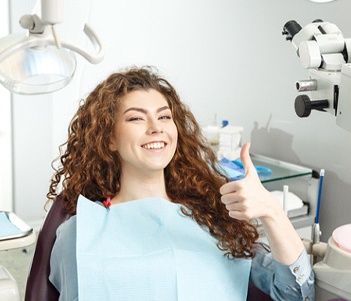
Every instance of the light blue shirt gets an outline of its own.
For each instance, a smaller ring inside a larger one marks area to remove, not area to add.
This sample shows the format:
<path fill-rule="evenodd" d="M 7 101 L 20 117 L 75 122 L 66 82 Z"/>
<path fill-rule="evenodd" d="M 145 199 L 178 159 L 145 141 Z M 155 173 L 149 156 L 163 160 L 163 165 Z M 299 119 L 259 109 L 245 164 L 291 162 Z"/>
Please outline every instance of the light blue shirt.
<path fill-rule="evenodd" d="M 105 230 L 111 228 L 111 224 L 106 228 L 107 218 L 99 219 L 97 212 L 101 210 L 108 216 L 112 216 L 110 212 L 118 211 L 118 218 L 123 224 L 123 216 L 127 217 L 136 224 L 142 223 L 136 212 L 140 212 L 147 222 L 149 218 L 148 211 L 149 207 L 151 214 L 155 213 L 155 216 L 166 216 L 166 221 L 168 221 L 176 216 L 172 212 L 176 213 L 180 218 L 179 211 L 180 205 L 171 203 L 161 199 L 156 201 L 143 199 L 113 206 L 108 210 L 90 201 L 84 202 L 78 201 L 88 206 L 88 211 L 84 211 L 84 215 L 80 221 L 79 202 L 78 205 L 77 216 L 74 216 L 60 226 L 57 232 L 57 238 L 51 256 L 51 269 L 50 280 L 60 293 L 60 300 L 78 300 L 78 293 L 80 285 L 80 300 L 95 300 L 91 295 L 103 286 L 105 286 L 109 279 L 104 279 L 104 264 L 112 262 L 111 258 L 104 262 L 101 258 L 106 256 L 100 254 L 106 253 L 107 257 L 109 256 L 110 244 L 107 249 L 100 244 L 103 234 L 111 232 Z M 248 280 L 252 281 L 254 285 L 263 291 L 271 295 L 274 300 L 287 300 L 291 301 L 298 300 L 314 300 L 314 276 L 309 261 L 308 254 L 304 251 L 300 256 L 295 263 L 289 266 L 280 264 L 272 258 L 271 254 L 263 248 L 259 248 L 255 257 L 251 260 L 242 259 L 240 260 L 235 259 L 236 263 L 224 256 L 217 257 L 224 261 L 217 268 L 215 263 L 210 266 L 209 274 L 214 274 L 218 271 L 218 275 L 212 279 L 211 288 L 217 285 L 224 286 L 229 300 L 241 300 L 233 295 L 239 296 L 240 289 L 245 290 L 244 295 L 246 294 Z M 190 236 L 193 237 L 205 237 L 204 245 L 199 244 L 199 240 L 186 242 L 187 246 L 203 248 L 209 248 L 207 252 L 220 252 L 215 243 L 215 239 L 188 217 L 182 216 L 181 226 L 187 220 L 188 224 L 184 227 L 192 233 L 197 228 L 200 236 Z M 186 275 L 190 273 L 188 272 L 182 276 L 177 275 L 178 286 L 182 279 L 196 279 L 200 281 L 200 285 L 208 278 L 199 270 L 195 268 L 193 275 Z M 191 300 L 214 300 L 209 291 L 205 297 L 200 295 L 201 288 L 197 287 L 195 291 L 186 291 L 189 295 L 191 292 Z M 160 258 L 153 267 L 155 272 L 167 264 L 169 260 Z M 128 232 L 123 232 L 119 238 L 114 240 L 119 253 L 124 250 L 118 244 L 125 235 L 128 243 Z M 174 229 L 178 229 L 180 224 L 176 219 L 172 219 L 169 226 L 175 225 Z M 85 236 L 89 236 L 82 245 L 80 241 L 79 236 Z M 101 271 L 93 271 L 97 261 L 101 267 Z M 185 294 L 184 297 L 172 295 L 175 300 L 186 300 Z M 108 294 L 108 289 L 99 293 L 109 296 L 114 293 Z M 242 272 L 238 274 L 228 275 L 223 274 L 240 271 Z M 130 299 L 122 298 L 119 300 L 135 300 L 130 293 Z M 85 270 L 77 267 L 77 257 L 80 267 L 85 265 Z M 133 249 L 139 250 L 140 244 L 133 246 Z M 89 295 L 83 298 L 85 292 L 89 293 L 92 299 L 89 299 Z M 81 258 L 83 253 L 87 253 L 90 256 Z M 100 235 L 99 240 L 99 244 L 96 244 L 97 239 L 96 235 Z M 150 247 L 158 243 L 159 240 L 155 240 Z M 107 234 L 106 239 L 106 243 L 111 240 Z M 138 239 L 143 239 L 149 230 Z M 232 289 L 233 298 L 230 298 L 230 289 Z M 77 219 L 78 221 L 78 233 L 80 233 L 77 239 Z M 182 244 L 185 242 L 181 239 L 178 243 Z M 116 220 L 112 219 L 111 222 L 115 224 Z M 195 256 L 193 265 L 196 267 Z M 180 229 L 180 239 L 183 235 Z M 87 282 L 86 289 L 82 288 Z M 150 236 L 146 241 L 150 243 Z M 131 216 L 126 216 L 127 213 L 131 213 Z M 229 278 L 232 283 L 226 282 Z M 205 277 L 203 282 L 200 277 Z M 242 294 L 240 299 L 245 299 Z M 156 238 L 159 232 L 155 232 Z M 135 232 L 132 240 L 137 241 L 134 237 Z M 178 236 L 175 232 L 172 236 Z M 206 289 L 209 285 L 204 284 Z M 150 283 L 153 283 L 158 280 L 154 280 Z M 163 223 L 161 227 L 166 227 Z M 110 300 L 115 300 L 112 296 Z M 84 223 L 80 226 L 79 227 L 79 223 Z M 159 261 L 160 266 L 156 265 Z M 247 273 L 244 271 L 249 268 Z M 190 230 L 189 227 L 195 227 Z M 170 268 L 165 269 L 167 272 Z M 99 232 L 103 229 L 103 233 Z M 126 291 L 128 294 L 128 286 Z M 207 256 L 204 251 L 204 256 Z M 100 227 L 98 220 L 100 220 Z"/>

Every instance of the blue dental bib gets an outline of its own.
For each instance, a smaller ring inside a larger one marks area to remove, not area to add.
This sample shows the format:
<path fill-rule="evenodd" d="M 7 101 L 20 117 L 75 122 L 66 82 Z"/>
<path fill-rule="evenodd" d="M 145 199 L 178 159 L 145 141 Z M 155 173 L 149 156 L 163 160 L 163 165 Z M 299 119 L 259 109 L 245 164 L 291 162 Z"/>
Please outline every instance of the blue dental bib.
<path fill-rule="evenodd" d="M 87 300 L 160 301 L 201 301 L 241 301 L 246 300 L 251 261 L 247 259 L 228 259 L 216 245 L 217 241 L 203 228 L 180 211 L 181 205 L 172 203 L 162 198 L 146 198 L 119 204 L 113 205 L 108 209 L 85 198 L 81 195 L 78 200 L 77 215 L 77 261 L 79 300 L 83 301 Z"/>

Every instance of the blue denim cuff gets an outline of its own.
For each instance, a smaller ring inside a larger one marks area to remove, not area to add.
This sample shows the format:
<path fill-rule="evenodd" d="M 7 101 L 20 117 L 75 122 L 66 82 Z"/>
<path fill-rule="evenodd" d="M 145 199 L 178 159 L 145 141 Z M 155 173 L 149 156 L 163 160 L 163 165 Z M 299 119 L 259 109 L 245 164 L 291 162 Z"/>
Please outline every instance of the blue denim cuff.
<path fill-rule="evenodd" d="M 295 282 L 302 286 L 307 280 L 311 276 L 312 268 L 310 263 L 310 259 L 305 248 L 298 258 L 293 264 L 289 265 L 285 265 L 275 261 L 276 279 L 280 282 L 282 282 L 288 285 L 290 284 L 291 286 L 295 285 Z"/>

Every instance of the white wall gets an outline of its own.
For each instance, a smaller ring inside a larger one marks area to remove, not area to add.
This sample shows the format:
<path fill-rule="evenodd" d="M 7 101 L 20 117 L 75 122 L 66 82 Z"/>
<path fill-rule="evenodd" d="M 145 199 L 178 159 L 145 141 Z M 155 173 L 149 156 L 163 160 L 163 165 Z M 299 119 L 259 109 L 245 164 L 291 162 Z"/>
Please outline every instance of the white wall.
<path fill-rule="evenodd" d="M 13 207 L 12 186 L 12 145 L 11 122 L 11 96 L 10 92 L 0 85 L 0 211 L 12 211 Z M 2 1 L 0 5 L 0 38 L 9 34 L 9 6 L 7 1 Z"/>
<path fill-rule="evenodd" d="M 323 232 L 322 240 L 326 241 L 335 227 L 350 222 L 351 202 L 350 197 L 351 179 L 350 172 L 351 134 L 336 126 L 334 116 L 313 111 L 309 118 L 301 119 L 296 116 L 293 106 L 296 93 L 294 84 L 296 80 L 307 79 L 307 73 L 301 66 L 293 48 L 281 34 L 283 25 L 293 18 L 303 26 L 318 18 L 335 23 L 344 33 L 345 37 L 351 37 L 350 1 L 340 0 L 330 3 L 318 4 L 305 0 L 275 0 L 263 1 L 223 0 L 219 1 L 205 0 L 178 0 L 174 1 L 146 0 L 92 1 L 91 7 L 78 0 L 66 1 L 65 23 L 60 30 L 65 38 L 88 45 L 81 31 L 84 22 L 89 19 L 99 33 L 106 46 L 106 58 L 101 65 L 90 65 L 81 60 L 75 79 L 69 86 L 54 94 L 38 97 L 14 96 L 15 207 L 18 214 L 28 221 L 39 219 L 43 214 L 42 208 L 51 174 L 50 161 L 58 155 L 57 148 L 65 139 L 68 123 L 81 97 L 112 71 L 128 65 L 155 65 L 175 85 L 184 101 L 188 103 L 200 123 L 204 125 L 212 121 L 215 111 L 219 121 L 225 118 L 236 124 L 244 126 L 244 141 L 251 140 L 253 152 L 307 166 L 317 170 L 323 167 L 326 171 L 323 194 L 320 221 Z M 17 20 L 24 10 L 34 6 L 34 1 L 11 0 L 12 6 L 11 16 L 14 30 L 18 29 Z M 67 33 L 63 30 L 74 24 Z"/>

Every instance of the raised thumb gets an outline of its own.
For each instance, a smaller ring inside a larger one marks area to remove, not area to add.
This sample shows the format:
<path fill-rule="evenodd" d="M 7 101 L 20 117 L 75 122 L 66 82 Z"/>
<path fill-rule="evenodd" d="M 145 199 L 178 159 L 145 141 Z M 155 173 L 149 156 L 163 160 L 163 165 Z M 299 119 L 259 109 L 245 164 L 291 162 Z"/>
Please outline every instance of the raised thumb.
<path fill-rule="evenodd" d="M 255 170 L 255 168 L 252 162 L 249 152 L 250 146 L 251 144 L 248 142 L 243 145 L 240 155 L 241 161 L 243 165 L 245 173 L 245 177 L 246 176 L 253 170 Z"/>

